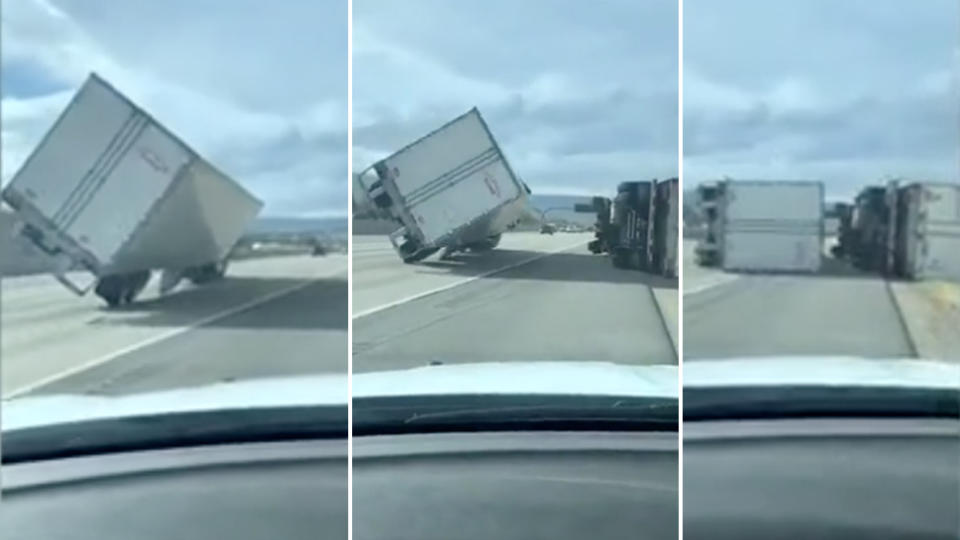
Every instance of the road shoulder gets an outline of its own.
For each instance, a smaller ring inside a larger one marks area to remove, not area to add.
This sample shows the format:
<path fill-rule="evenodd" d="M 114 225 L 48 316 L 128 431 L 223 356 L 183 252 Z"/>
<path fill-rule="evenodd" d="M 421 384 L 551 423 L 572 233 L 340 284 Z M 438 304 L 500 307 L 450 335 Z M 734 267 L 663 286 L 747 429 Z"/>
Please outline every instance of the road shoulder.
<path fill-rule="evenodd" d="M 679 295 L 677 289 L 651 288 L 651 291 L 658 309 L 667 331 L 673 344 L 674 351 L 679 351 Z"/>
<path fill-rule="evenodd" d="M 890 282 L 891 292 L 903 316 L 904 322 L 915 346 L 918 355 L 922 358 L 941 360 L 960 363 L 960 284 L 943 281 L 927 281 L 923 282 Z"/>

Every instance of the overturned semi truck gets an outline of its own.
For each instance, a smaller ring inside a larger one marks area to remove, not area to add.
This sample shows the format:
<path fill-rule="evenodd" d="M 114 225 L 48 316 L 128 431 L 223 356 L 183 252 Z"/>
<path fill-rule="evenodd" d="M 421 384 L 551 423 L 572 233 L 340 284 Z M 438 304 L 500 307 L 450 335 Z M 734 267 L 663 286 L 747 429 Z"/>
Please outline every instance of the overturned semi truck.
<path fill-rule="evenodd" d="M 50 262 L 57 280 L 79 296 L 92 290 L 110 306 L 133 302 L 150 280 L 152 270 L 162 270 L 161 292 L 169 291 L 183 278 L 199 285 L 223 277 L 229 253 L 263 204 L 99 76 L 92 73 L 4 190 L 1 198 L 16 212 L 17 222 L 14 233 L 18 240 L 31 244 Z"/>
<path fill-rule="evenodd" d="M 612 263 L 615 267 L 636 269 L 671 277 L 677 277 L 679 233 L 679 180 L 674 178 L 663 181 L 643 181 L 623 182 L 619 184 L 615 198 L 594 197 L 589 205 L 577 205 L 576 211 L 596 213 L 595 239 L 588 243 L 588 248 L 593 254 L 605 253 L 610 255 Z"/>
<path fill-rule="evenodd" d="M 698 185 L 697 205 L 707 227 L 704 235 L 695 248 L 696 261 L 703 266 L 716 266 L 728 271 L 757 272 L 791 272 L 814 273 L 821 269 L 824 237 L 824 186 L 820 181 L 804 181 L 728 180 Z"/>
<path fill-rule="evenodd" d="M 852 204 L 840 209 L 839 241 L 832 251 L 834 256 L 846 258 L 856 267 L 871 272 L 910 279 L 949 279 L 960 280 L 960 185 L 948 183 L 891 181 L 883 185 L 868 186 L 859 193 Z"/>
<path fill-rule="evenodd" d="M 400 258 L 407 263 L 416 263 L 443 249 L 443 257 L 462 251 L 482 252 L 492 250 L 498 245 L 502 235 L 529 214 L 528 197 L 530 190 L 514 172 L 479 111 L 474 108 L 369 167 L 356 177 L 357 182 L 379 213 L 389 215 L 397 227 L 388 237 Z"/>

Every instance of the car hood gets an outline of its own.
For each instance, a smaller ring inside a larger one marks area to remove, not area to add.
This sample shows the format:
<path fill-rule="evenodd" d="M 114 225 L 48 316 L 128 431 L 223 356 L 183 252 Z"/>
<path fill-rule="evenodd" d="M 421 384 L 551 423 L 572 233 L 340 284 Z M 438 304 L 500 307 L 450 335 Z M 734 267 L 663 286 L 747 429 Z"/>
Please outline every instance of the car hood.
<path fill-rule="evenodd" d="M 845 356 L 778 356 L 771 357 L 729 358 L 713 360 L 688 360 L 683 363 L 683 385 L 685 389 L 698 388 L 776 386 L 859 386 L 946 389 L 960 388 L 960 364 L 938 361 L 903 358 L 869 358 Z"/>
<path fill-rule="evenodd" d="M 488 363 L 434 365 L 408 369 L 357 374 L 352 377 L 352 397 L 357 398 L 458 394 L 567 395 L 672 398 L 678 397 L 679 367 L 667 365 L 626 365 L 602 362 L 494 362 Z M 347 375 L 317 375 L 227 382 L 195 387 L 119 396 L 55 395 L 17 398 L 3 403 L 3 431 L 79 421 L 174 413 L 233 409 L 336 405 L 345 406 L 348 400 Z M 960 389 L 960 364 L 912 359 L 874 359 L 838 356 L 816 357 L 760 357 L 686 361 L 683 367 L 684 388 L 771 386 L 861 386 Z"/>
<path fill-rule="evenodd" d="M 599 362 L 508 362 L 502 363 L 448 364 L 353 375 L 353 398 L 425 395 L 478 394 L 549 394 L 642 397 L 678 397 L 678 366 L 658 365 L 627 365 Z M 903 358 L 870 358 L 847 356 L 766 356 L 687 361 L 682 365 L 683 388 L 781 386 L 860 386 L 947 389 L 960 388 L 960 365 L 941 361 Z"/>
<path fill-rule="evenodd" d="M 604 362 L 491 362 L 433 365 L 408 369 L 354 374 L 352 385 L 352 397 L 362 398 L 427 395 L 486 394 L 531 395 L 539 394 L 677 398 L 679 392 L 677 366 L 661 365 L 650 366 L 617 364 Z"/>
<path fill-rule="evenodd" d="M 126 418 L 153 415 L 237 409 L 272 408 L 283 407 L 346 406 L 348 400 L 347 375 L 330 375 L 256 379 L 217 383 L 208 385 L 117 396 L 63 394 L 28 396 L 3 402 L 2 431 L 83 421 Z"/>

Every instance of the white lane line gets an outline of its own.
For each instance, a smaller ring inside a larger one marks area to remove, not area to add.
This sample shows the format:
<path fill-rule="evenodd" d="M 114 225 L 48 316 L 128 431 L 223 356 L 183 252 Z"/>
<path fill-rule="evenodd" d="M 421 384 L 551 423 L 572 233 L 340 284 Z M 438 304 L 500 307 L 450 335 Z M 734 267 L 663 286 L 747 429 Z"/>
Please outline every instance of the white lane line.
<path fill-rule="evenodd" d="M 355 320 L 394 307 L 431 295 L 441 292 L 508 270 L 515 268 L 555 254 L 570 250 L 587 243 L 591 240 L 583 240 L 570 245 L 550 251 L 542 253 L 530 258 L 502 267 L 501 267 L 433 289 L 425 291 L 394 301 L 359 312 L 352 315 L 352 319 Z"/>
<path fill-rule="evenodd" d="M 12 399 L 81 372 L 109 362 L 125 355 L 215 321 L 241 312 L 304 288 L 327 276 L 310 277 L 304 282 L 293 285 L 200 319 L 187 326 L 178 327 L 138 342 L 58 373 L 56 373 L 14 390 L 3 396 L 3 402 Z M 340 272 L 336 272 L 329 275 L 335 275 Z"/>
<path fill-rule="evenodd" d="M 739 276 L 726 274 L 721 276 L 718 276 L 708 281 L 692 287 L 689 289 L 683 291 L 683 296 L 699 293 L 704 291 L 739 279 Z"/>

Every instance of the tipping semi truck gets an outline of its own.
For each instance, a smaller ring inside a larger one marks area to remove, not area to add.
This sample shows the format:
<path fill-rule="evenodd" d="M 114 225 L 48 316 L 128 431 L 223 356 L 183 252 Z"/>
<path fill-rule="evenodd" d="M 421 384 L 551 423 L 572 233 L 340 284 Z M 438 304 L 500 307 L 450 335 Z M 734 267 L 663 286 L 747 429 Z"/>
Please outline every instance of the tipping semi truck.
<path fill-rule="evenodd" d="M 697 244 L 695 251 L 699 264 L 706 266 L 718 266 L 731 271 L 818 272 L 822 265 L 824 227 L 823 210 L 824 190 L 821 181 L 753 181 L 725 180 L 698 186 L 698 205 L 707 225 L 706 235 Z"/>
<path fill-rule="evenodd" d="M 832 251 L 835 256 L 847 258 L 857 267 L 863 270 L 911 279 L 960 279 L 960 184 L 918 182 L 903 184 L 892 180 L 885 185 L 869 186 L 860 192 L 853 203 L 841 213 L 839 241 Z"/>
<path fill-rule="evenodd" d="M 263 204 L 198 154 L 149 115 L 96 74 L 91 75 L 3 191 L 2 198 L 16 213 L 15 235 L 51 261 L 55 278 L 79 296 L 92 289 L 110 306 L 134 301 L 150 279 L 152 270 L 162 270 L 161 293 L 171 290 L 183 277 L 199 285 L 223 277 L 229 253 Z"/>
<path fill-rule="evenodd" d="M 404 262 L 411 263 L 425 259 L 442 249 L 444 257 L 465 250 L 480 252 L 495 249 L 503 233 L 514 226 L 527 214 L 529 189 L 515 174 L 478 110 L 474 108 L 370 167 L 359 175 L 358 183 L 377 209 L 388 214 L 400 226 L 389 235 L 393 247 Z"/>
<path fill-rule="evenodd" d="M 598 217 L 595 226 L 595 239 L 588 244 L 588 249 L 594 253 L 608 253 L 615 267 L 638 269 L 672 277 L 677 277 L 679 230 L 679 181 L 675 178 L 663 181 L 632 181 L 619 184 L 615 198 L 594 197 L 590 206 L 577 205 L 577 211 L 594 211 Z"/>

